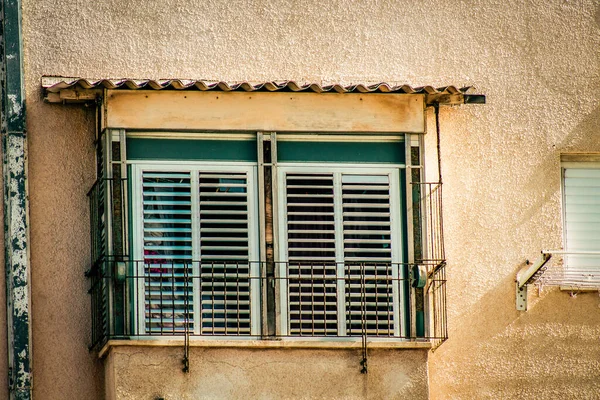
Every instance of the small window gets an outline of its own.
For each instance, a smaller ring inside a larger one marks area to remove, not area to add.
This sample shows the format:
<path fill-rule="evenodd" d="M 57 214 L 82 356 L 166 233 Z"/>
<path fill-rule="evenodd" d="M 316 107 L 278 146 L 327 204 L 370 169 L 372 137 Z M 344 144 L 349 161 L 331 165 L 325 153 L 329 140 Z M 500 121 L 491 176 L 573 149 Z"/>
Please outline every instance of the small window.
<path fill-rule="evenodd" d="M 588 267 L 597 267 L 600 253 L 600 161 L 595 161 L 596 157 L 572 156 L 563 156 L 562 170 L 563 182 L 563 211 L 564 233 L 564 246 L 566 253 L 565 262 L 568 269 L 584 269 Z"/>

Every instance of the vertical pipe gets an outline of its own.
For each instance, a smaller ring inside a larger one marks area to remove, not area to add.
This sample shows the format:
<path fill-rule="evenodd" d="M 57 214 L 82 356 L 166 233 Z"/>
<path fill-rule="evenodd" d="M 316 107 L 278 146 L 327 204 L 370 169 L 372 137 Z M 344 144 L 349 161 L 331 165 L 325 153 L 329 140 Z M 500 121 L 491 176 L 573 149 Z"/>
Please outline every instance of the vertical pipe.
<path fill-rule="evenodd" d="M 439 110 L 439 103 L 434 103 L 434 108 L 436 128 L 437 153 L 438 169 L 438 181 L 441 185 L 442 181 L 442 175 L 441 156 L 440 133 Z"/>
<path fill-rule="evenodd" d="M 25 127 L 25 109 L 22 54 L 21 7 L 21 0 L 2 0 L 1 55 L 2 122 L 1 127 L 3 152 L 5 256 L 9 382 L 10 399 L 31 399 L 31 339 L 30 310 L 31 306 L 30 289 L 28 210 L 27 191 L 27 141 Z"/>
<path fill-rule="evenodd" d="M 405 172 L 405 198 L 407 213 L 406 211 L 407 233 L 407 257 L 406 262 L 411 269 L 414 262 L 414 210 L 413 206 L 412 161 L 411 148 L 412 138 L 410 134 L 404 134 L 405 156 L 405 161 L 406 165 Z M 408 331 L 401 332 L 401 335 L 406 335 L 411 338 L 416 338 L 416 324 L 415 315 L 416 311 L 415 298 L 415 291 L 411 284 L 409 287 L 409 305 L 405 308 L 408 313 L 408 318 L 402 317 L 409 322 Z"/>

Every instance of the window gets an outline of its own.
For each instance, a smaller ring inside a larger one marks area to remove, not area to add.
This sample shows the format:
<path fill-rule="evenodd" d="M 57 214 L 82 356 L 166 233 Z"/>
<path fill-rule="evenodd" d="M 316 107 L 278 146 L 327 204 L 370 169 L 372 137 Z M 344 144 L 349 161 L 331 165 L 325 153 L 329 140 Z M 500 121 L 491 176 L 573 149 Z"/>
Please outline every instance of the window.
<path fill-rule="evenodd" d="M 343 135 L 324 143 L 314 140 L 289 141 L 284 134 L 278 151 L 274 135 L 263 141 L 254 154 L 236 151 L 226 154 L 225 148 L 248 149 L 248 143 L 256 149 L 256 141 L 246 140 L 216 141 L 131 138 L 126 142 L 130 198 L 132 272 L 132 299 L 136 315 L 130 323 L 139 335 L 173 335 L 177 334 L 255 336 L 262 335 L 265 317 L 276 326 L 271 334 L 282 336 L 342 337 L 368 335 L 380 337 L 406 336 L 407 267 L 404 262 L 406 244 L 401 233 L 406 220 L 402 205 L 405 190 L 402 184 L 404 145 L 401 137 L 349 142 Z M 272 298 L 263 293 L 274 287 Z M 275 247 L 276 251 L 261 251 L 261 242 L 265 249 Z M 273 217 L 261 222 L 260 214 Z M 262 165 L 254 160 L 267 160 Z"/>
<path fill-rule="evenodd" d="M 279 208 L 281 228 L 282 259 L 288 262 L 281 264 L 280 276 L 287 278 L 288 285 L 283 288 L 285 293 L 282 297 L 285 325 L 290 335 L 361 335 L 364 329 L 369 335 L 384 336 L 400 336 L 400 292 L 403 288 L 399 279 L 403 273 L 400 267 L 401 259 L 399 184 L 398 169 L 381 167 L 377 165 L 347 166 L 320 166 L 280 167 L 280 198 L 283 203 Z"/>
<path fill-rule="evenodd" d="M 571 270 L 584 270 L 591 267 L 597 267 L 600 253 L 600 163 L 597 156 L 569 155 L 562 155 L 564 226 L 564 247 L 566 251 L 565 260 L 567 268 Z"/>
<path fill-rule="evenodd" d="M 186 329 L 197 334 L 234 334 L 243 335 L 258 334 L 258 280 L 250 280 L 258 275 L 258 265 L 253 261 L 258 259 L 257 238 L 255 181 L 256 167 L 237 163 L 201 165 L 174 163 L 155 165 L 139 163 L 133 165 L 132 173 L 134 185 L 135 259 L 145 261 L 136 264 L 136 274 L 145 278 L 139 283 L 138 293 L 143 293 L 143 300 L 139 298 L 138 323 L 142 332 L 149 333 L 182 332 Z"/>
<path fill-rule="evenodd" d="M 541 256 L 537 262 L 522 269 L 517 275 L 517 310 L 527 311 L 527 286 L 535 283 L 540 286 L 558 286 L 562 289 L 571 291 L 588 290 L 598 290 L 600 282 L 600 155 L 594 154 L 562 154 L 561 159 L 561 184 L 562 204 L 563 244 L 562 249 L 554 250 L 542 250 Z"/>
<path fill-rule="evenodd" d="M 424 95 L 331 95 L 257 92 L 243 93 L 189 91 L 133 92 L 114 90 L 104 100 L 97 147 L 98 180 L 91 191 L 92 263 L 90 270 L 93 318 L 93 346 L 100 346 L 111 338 L 149 338 L 168 336 L 304 339 L 348 339 L 372 337 L 395 340 L 404 338 L 445 341 L 445 262 L 441 230 L 441 184 L 423 182 Z M 266 117 L 263 110 L 278 110 Z"/>

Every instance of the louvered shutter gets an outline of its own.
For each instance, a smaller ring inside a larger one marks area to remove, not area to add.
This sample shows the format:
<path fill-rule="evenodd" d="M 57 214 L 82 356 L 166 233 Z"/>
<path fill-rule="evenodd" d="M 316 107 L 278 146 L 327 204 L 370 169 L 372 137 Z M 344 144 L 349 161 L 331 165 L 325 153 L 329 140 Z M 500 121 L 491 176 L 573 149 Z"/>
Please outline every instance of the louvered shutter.
<path fill-rule="evenodd" d="M 182 172 L 172 165 L 166 165 L 163 171 L 145 170 L 141 166 L 141 205 L 142 211 L 140 248 L 143 252 L 143 270 L 137 272 L 143 277 L 143 284 L 138 285 L 138 291 L 144 293 L 138 308 L 144 317 L 139 323 L 147 334 L 174 334 L 186 331 L 206 335 L 248 335 L 256 333 L 258 325 L 251 318 L 259 315 L 259 294 L 258 264 L 254 261 L 258 260 L 255 219 L 256 209 L 253 187 L 255 173 L 253 167 L 228 165 L 207 167 L 199 166 Z"/>
<path fill-rule="evenodd" d="M 397 265 L 392 265 L 392 235 L 390 201 L 390 183 L 388 175 L 357 175 L 343 174 L 342 179 L 343 236 L 346 283 L 346 328 L 349 335 L 361 334 L 365 330 L 367 334 L 381 336 L 392 335 L 394 331 L 394 322 L 393 313 L 394 305 L 393 288 L 396 283 L 393 272 Z"/>
<path fill-rule="evenodd" d="M 288 282 L 290 334 L 295 335 L 334 335 L 338 334 L 337 312 L 336 250 L 334 216 L 334 185 L 333 174 L 286 174 L 287 227 Z"/>
<path fill-rule="evenodd" d="M 163 334 L 181 332 L 186 328 L 193 330 L 193 286 L 191 278 L 192 272 L 192 208 L 190 172 L 156 172 L 144 171 L 142 177 L 143 234 L 144 272 L 144 305 L 146 333 L 159 333 Z"/>
<path fill-rule="evenodd" d="M 399 334 L 399 267 L 398 258 L 400 242 L 399 229 L 393 217 L 397 212 L 398 204 L 392 201 L 399 188 L 393 184 L 392 175 L 397 181 L 397 174 L 391 172 L 366 174 L 346 173 L 342 168 L 332 168 L 332 173 L 311 172 L 316 168 L 306 168 L 310 172 L 304 172 L 302 167 L 283 167 L 281 171 L 283 175 L 285 210 L 280 217 L 284 221 L 283 240 L 288 263 L 286 272 L 288 280 L 286 309 L 288 321 L 289 335 L 360 335 L 364 333 L 380 336 L 390 336 Z"/>
<path fill-rule="evenodd" d="M 564 173 L 564 202 L 565 210 L 564 214 L 566 235 L 566 250 L 572 252 L 581 252 L 600 251 L 600 168 L 565 168 Z M 568 255 L 566 260 L 568 268 L 598 267 L 598 256 L 580 255 Z"/>
<path fill-rule="evenodd" d="M 251 210 L 248 191 L 249 180 L 247 172 L 211 172 L 199 171 L 199 224 L 201 272 L 201 325 L 203 334 L 222 334 L 249 335 L 251 331 L 250 254 L 250 237 L 249 214 Z"/>

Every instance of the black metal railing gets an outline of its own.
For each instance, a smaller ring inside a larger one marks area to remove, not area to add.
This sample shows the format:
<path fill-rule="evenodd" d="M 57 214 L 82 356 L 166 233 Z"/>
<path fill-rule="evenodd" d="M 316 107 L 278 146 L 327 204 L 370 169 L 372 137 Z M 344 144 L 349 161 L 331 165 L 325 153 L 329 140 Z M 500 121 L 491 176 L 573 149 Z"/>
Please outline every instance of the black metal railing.
<path fill-rule="evenodd" d="M 427 265 L 427 269 L 434 272 L 427 281 L 428 311 L 420 335 L 410 335 L 412 271 L 415 264 L 347 263 L 340 267 L 331 263 L 279 263 L 278 268 L 282 276 L 271 278 L 256 276 L 253 271 L 260 271 L 260 263 L 230 263 L 201 261 L 175 264 L 148 264 L 143 261 L 122 261 L 123 257 L 116 257 L 99 264 L 90 274 L 93 324 L 92 347 L 97 347 L 112 339 L 184 336 L 236 336 L 264 338 L 261 319 L 266 302 L 261 297 L 263 285 L 276 285 L 280 294 L 279 306 L 282 314 L 276 334 L 269 337 L 319 337 L 323 338 L 358 337 L 432 341 L 434 346 L 444 341 L 447 336 L 445 302 L 445 273 L 443 264 Z"/>
<path fill-rule="evenodd" d="M 446 285 L 446 273 L 445 268 L 446 264 L 445 261 L 436 265 L 429 274 L 425 291 L 427 298 L 428 304 L 427 308 L 430 321 L 429 332 L 429 336 L 431 340 L 433 350 L 437 349 L 442 343 L 446 341 L 448 337 Z"/>
<path fill-rule="evenodd" d="M 97 180 L 93 185 L 87 194 L 89 199 L 90 213 L 90 228 L 91 250 L 91 255 L 92 263 L 101 260 L 107 256 L 106 239 L 106 226 L 105 222 L 106 206 L 105 204 L 107 196 L 105 194 L 106 187 L 104 184 L 104 180 Z"/>
<path fill-rule="evenodd" d="M 87 194 L 89 200 L 90 210 L 91 260 L 92 266 L 107 259 L 109 254 L 123 254 L 127 245 L 125 240 L 126 236 L 127 224 L 126 218 L 127 210 L 126 200 L 127 186 L 127 179 L 118 177 L 113 178 L 99 178 L 93 185 Z"/>
<path fill-rule="evenodd" d="M 443 230 L 442 205 L 442 183 L 425 183 L 417 182 L 412 184 L 412 208 L 414 244 L 415 246 L 414 252 L 416 262 L 423 260 L 435 261 L 441 264 L 445 259 L 445 254 Z"/>
<path fill-rule="evenodd" d="M 442 344 L 448 337 L 446 299 L 446 273 L 445 269 L 446 263 L 444 241 L 442 196 L 442 184 L 437 182 L 432 183 L 413 182 L 412 186 L 413 192 L 413 220 L 415 247 L 415 265 L 425 267 L 426 281 L 425 288 L 417 288 L 414 293 L 417 309 L 421 308 L 424 315 L 426 327 L 434 350 Z"/>

